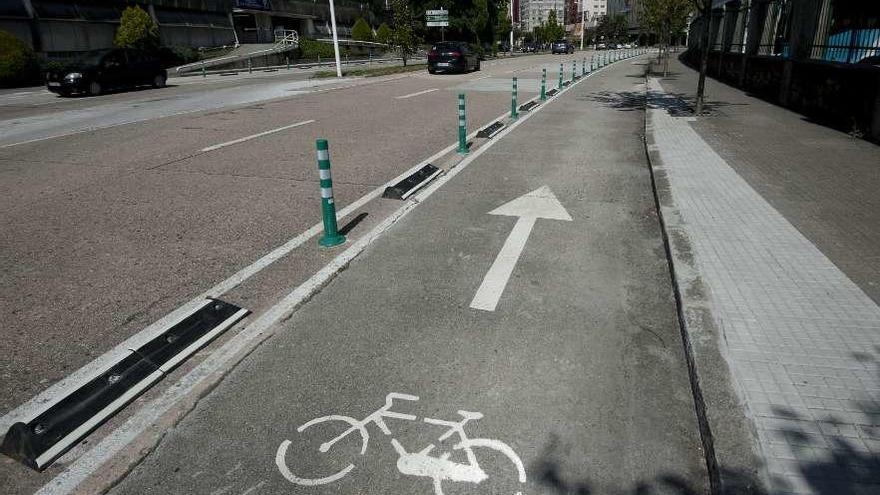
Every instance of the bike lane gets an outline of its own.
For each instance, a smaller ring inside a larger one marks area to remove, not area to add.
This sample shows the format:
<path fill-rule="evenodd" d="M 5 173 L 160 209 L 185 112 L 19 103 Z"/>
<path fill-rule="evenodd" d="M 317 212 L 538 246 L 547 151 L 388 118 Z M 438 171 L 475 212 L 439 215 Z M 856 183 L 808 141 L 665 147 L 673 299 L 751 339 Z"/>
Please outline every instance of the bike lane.
<path fill-rule="evenodd" d="M 626 60 L 582 82 L 508 134 L 396 224 L 283 325 L 286 329 L 259 347 L 162 440 L 159 446 L 113 491 L 117 493 L 286 493 L 409 494 L 706 493 L 706 472 L 669 275 L 642 139 L 644 116 L 640 102 L 642 65 Z"/>

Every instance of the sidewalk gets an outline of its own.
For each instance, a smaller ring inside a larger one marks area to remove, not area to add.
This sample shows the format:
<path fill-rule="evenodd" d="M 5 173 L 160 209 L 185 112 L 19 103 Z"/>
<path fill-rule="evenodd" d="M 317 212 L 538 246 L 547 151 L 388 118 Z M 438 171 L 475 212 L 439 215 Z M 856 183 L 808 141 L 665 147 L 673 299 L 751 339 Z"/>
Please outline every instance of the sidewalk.
<path fill-rule="evenodd" d="M 706 493 L 706 470 L 648 165 L 642 148 L 643 113 L 597 105 L 591 95 L 624 87 L 643 92 L 642 65 L 626 60 L 583 81 L 520 122 L 491 146 L 473 151 L 444 186 L 416 194 L 413 208 L 286 323 L 281 330 L 231 372 L 112 493 L 294 493 L 421 494 Z M 477 297 L 487 285 L 498 289 L 495 267 L 513 262 L 510 279 L 492 297 Z M 396 414 L 380 424 L 358 422 L 386 404 Z M 443 436 L 442 421 L 456 420 L 470 435 Z M 317 447 L 347 430 L 354 431 L 321 455 Z M 521 79 L 541 77 L 537 68 Z"/>
<path fill-rule="evenodd" d="M 712 386 L 714 380 L 725 373 L 723 361 L 730 367 L 739 403 L 753 430 L 763 480 L 773 493 L 822 494 L 866 494 L 880 491 L 880 273 L 880 147 L 805 121 L 802 117 L 710 80 L 706 81 L 711 114 L 694 120 L 683 101 L 696 88 L 696 73 L 675 61 L 669 78 L 649 81 L 648 145 L 686 324 L 713 431 L 716 454 L 724 483 L 740 484 L 753 474 L 741 471 L 743 448 L 728 436 L 727 424 L 716 419 L 731 408 Z"/>

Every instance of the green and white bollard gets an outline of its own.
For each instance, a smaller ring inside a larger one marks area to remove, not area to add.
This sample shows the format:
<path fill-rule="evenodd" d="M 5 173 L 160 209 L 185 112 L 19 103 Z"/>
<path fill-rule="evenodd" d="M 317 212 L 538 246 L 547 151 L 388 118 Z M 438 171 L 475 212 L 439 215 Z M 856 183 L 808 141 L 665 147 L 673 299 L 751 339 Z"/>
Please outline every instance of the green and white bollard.
<path fill-rule="evenodd" d="M 322 213 L 324 230 L 324 234 L 319 241 L 319 245 L 326 247 L 336 246 L 345 242 L 345 237 L 338 232 L 335 204 L 333 195 L 328 144 L 327 139 L 319 139 L 316 141 L 317 155 L 317 161 L 319 172 L 322 203 Z"/>
<path fill-rule="evenodd" d="M 511 119 L 515 121 L 518 117 L 517 108 L 517 78 L 513 76 L 512 80 L 511 111 Z"/>
<path fill-rule="evenodd" d="M 287 70 L 290 70 L 291 66 L 290 65 L 290 61 L 289 56 L 287 57 L 285 57 L 286 67 Z"/>
<path fill-rule="evenodd" d="M 467 132 L 465 112 L 465 97 L 464 93 L 459 93 L 458 98 L 458 121 L 459 125 L 458 134 L 459 140 L 458 153 L 463 154 L 468 153 L 467 142 Z"/>
<path fill-rule="evenodd" d="M 586 60 L 585 56 L 582 60 L 582 74 L 580 75 L 585 76 L 587 73 Z"/>
<path fill-rule="evenodd" d="M 252 73 L 253 68 L 252 65 L 252 61 L 249 57 L 248 62 L 248 72 L 249 74 Z"/>
<path fill-rule="evenodd" d="M 202 66 L 201 71 L 203 78 L 206 78 L 207 74 L 206 73 L 206 68 Z"/>
<path fill-rule="evenodd" d="M 571 82 L 574 83 L 576 79 L 576 60 L 572 62 L 572 71 Z"/>
<path fill-rule="evenodd" d="M 563 72 L 564 68 L 563 67 L 563 63 L 560 63 L 559 71 L 558 88 L 560 91 L 563 87 L 563 76 L 564 78 Z"/>
<path fill-rule="evenodd" d="M 542 71 L 541 87 L 540 98 L 541 102 L 546 100 L 546 68 L 543 68 Z"/>

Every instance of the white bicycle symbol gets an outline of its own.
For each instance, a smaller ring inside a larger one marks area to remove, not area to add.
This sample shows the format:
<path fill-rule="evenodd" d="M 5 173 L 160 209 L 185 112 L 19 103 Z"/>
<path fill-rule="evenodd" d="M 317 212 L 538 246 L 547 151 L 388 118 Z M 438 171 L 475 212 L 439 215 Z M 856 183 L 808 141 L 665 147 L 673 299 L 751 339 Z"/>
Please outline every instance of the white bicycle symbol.
<path fill-rule="evenodd" d="M 516 467 L 520 484 L 526 482 L 526 473 L 519 456 L 506 444 L 497 440 L 481 438 L 468 438 L 463 428 L 469 421 L 481 419 L 483 413 L 458 410 L 462 419 L 456 422 L 430 418 L 422 418 L 425 423 L 446 427 L 447 431 L 438 438 L 438 442 L 442 442 L 454 435 L 458 436 L 459 442 L 453 445 L 451 449 L 463 451 L 467 459 L 466 465 L 449 460 L 452 452 L 446 452 L 437 457 L 428 455 L 436 447 L 433 443 L 418 452 L 407 452 L 397 439 L 392 438 L 390 442 L 399 457 L 396 464 L 402 474 L 432 478 L 435 495 L 443 495 L 441 484 L 443 480 L 478 483 L 488 479 L 488 475 L 479 467 L 473 448 L 490 448 L 505 455 Z M 362 440 L 361 456 L 366 453 L 369 440 L 368 424 L 373 423 L 388 437 L 392 434 L 384 419 L 389 418 L 411 421 L 417 420 L 417 416 L 391 411 L 393 400 L 419 401 L 417 396 L 390 392 L 386 397 L 385 405 L 360 421 L 347 416 L 333 415 L 313 419 L 296 429 L 300 433 L 315 425 L 330 421 L 343 421 L 351 426 L 336 437 L 320 445 L 319 452 L 326 453 L 335 444 L 354 432 L 359 432 Z M 286 453 L 292 442 L 284 439 L 276 452 L 276 463 L 282 475 L 288 480 L 298 485 L 313 486 L 331 483 L 341 479 L 354 469 L 354 463 L 329 476 L 318 478 L 303 478 L 292 473 L 286 464 Z"/>

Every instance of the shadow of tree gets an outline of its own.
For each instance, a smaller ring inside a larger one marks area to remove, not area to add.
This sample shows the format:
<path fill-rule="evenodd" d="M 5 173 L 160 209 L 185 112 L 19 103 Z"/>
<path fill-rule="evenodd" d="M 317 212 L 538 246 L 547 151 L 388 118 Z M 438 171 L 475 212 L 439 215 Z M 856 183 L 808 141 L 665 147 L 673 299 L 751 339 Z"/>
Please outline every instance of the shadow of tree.
<path fill-rule="evenodd" d="M 607 107 L 623 111 L 641 111 L 647 108 L 654 109 L 665 109 L 671 116 L 679 117 L 694 116 L 695 96 L 682 93 L 674 93 L 650 91 L 645 92 L 637 91 L 601 91 L 577 97 L 581 100 L 597 102 Z M 710 100 L 705 102 L 704 111 L 704 116 L 722 113 L 721 109 L 730 106 L 739 106 L 746 105 L 715 100 Z"/>
<path fill-rule="evenodd" d="M 695 495 L 709 493 L 721 495 L 757 495 L 803 493 L 822 495 L 880 495 L 880 397 L 869 397 L 851 402 L 852 413 L 846 419 L 832 414 L 806 416 L 786 407 L 774 407 L 770 411 L 786 425 L 779 431 L 780 439 L 791 447 L 793 456 L 786 475 L 801 478 L 800 486 L 793 485 L 783 474 L 771 472 L 768 476 L 769 488 L 765 481 L 750 474 L 719 467 L 718 474 L 723 486 L 708 489 L 701 480 L 685 479 L 676 474 L 663 474 L 650 479 L 639 480 L 630 486 L 606 487 L 590 480 L 596 473 L 582 473 L 566 477 L 561 470 L 567 449 L 556 435 L 551 435 L 539 459 L 530 466 L 530 475 L 551 493 L 562 495 L 620 494 L 643 495 Z M 876 346 L 874 354 L 862 352 L 851 353 L 854 358 L 876 371 L 878 379 L 872 386 L 875 391 L 880 380 L 880 346 Z"/>

